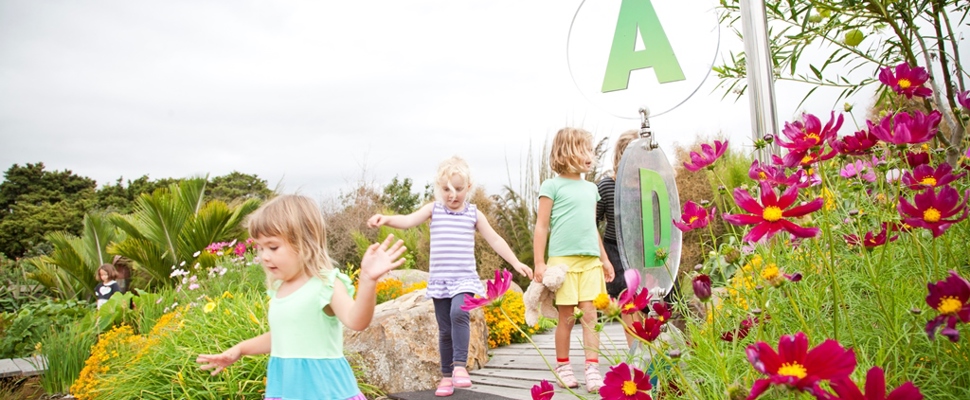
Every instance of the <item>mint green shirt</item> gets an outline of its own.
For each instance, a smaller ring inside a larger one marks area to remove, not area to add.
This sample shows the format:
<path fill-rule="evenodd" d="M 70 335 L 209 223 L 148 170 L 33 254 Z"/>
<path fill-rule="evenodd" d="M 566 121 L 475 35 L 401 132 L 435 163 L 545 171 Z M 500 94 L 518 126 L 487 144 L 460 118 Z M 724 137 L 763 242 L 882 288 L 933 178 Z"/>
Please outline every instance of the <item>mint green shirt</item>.
<path fill-rule="evenodd" d="M 277 298 L 274 290 L 266 291 L 270 295 L 268 319 L 271 333 L 271 356 L 283 358 L 303 358 L 318 359 L 343 357 L 343 325 L 336 316 L 329 316 L 323 311 L 324 307 L 330 304 L 333 295 L 335 282 L 339 279 L 353 298 L 354 287 L 348 276 L 335 269 L 323 273 L 326 283 L 313 276 L 301 287 L 284 298 Z"/>
<path fill-rule="evenodd" d="M 576 180 L 564 178 L 558 176 L 547 180 L 540 185 L 539 196 L 550 198 L 553 202 L 550 221 L 550 233 L 548 251 L 549 257 L 583 255 L 600 257 L 599 235 L 595 220 L 596 204 L 600 198 L 597 187 L 594 183 L 583 180 Z"/>

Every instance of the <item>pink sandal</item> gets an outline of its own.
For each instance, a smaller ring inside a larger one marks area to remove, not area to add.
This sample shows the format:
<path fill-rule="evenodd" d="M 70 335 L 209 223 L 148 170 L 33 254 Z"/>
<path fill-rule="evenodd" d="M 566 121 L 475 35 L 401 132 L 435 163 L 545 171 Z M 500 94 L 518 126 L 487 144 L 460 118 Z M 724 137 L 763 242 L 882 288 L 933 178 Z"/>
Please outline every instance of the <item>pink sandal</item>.
<path fill-rule="evenodd" d="M 466 368 L 462 367 L 455 367 L 453 371 L 453 377 L 452 379 L 454 387 L 465 388 L 472 386 L 472 382 L 469 374 Z"/>
<path fill-rule="evenodd" d="M 435 396 L 440 397 L 446 397 L 450 396 L 454 394 L 454 388 L 455 388 L 453 384 L 450 380 L 446 382 L 449 378 L 442 378 L 437 387 L 435 392 Z"/>
<path fill-rule="evenodd" d="M 572 368 L 570 364 L 564 364 L 556 367 L 555 372 L 559 386 L 566 388 L 577 388 L 579 385 L 574 375 Z"/>
<path fill-rule="evenodd" d="M 596 393 L 605 385 L 599 371 L 598 364 L 594 363 L 587 363 L 585 373 L 585 378 L 586 388 L 589 393 Z"/>

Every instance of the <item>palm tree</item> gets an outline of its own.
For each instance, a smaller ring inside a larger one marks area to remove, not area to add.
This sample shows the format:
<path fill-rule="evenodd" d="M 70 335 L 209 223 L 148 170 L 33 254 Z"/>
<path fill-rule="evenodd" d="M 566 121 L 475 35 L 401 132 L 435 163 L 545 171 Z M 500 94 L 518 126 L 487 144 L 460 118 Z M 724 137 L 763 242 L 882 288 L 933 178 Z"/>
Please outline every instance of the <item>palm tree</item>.
<path fill-rule="evenodd" d="M 37 281 L 46 287 L 57 296 L 63 298 L 90 299 L 98 282 L 95 273 L 102 264 L 110 263 L 112 257 L 107 250 L 109 243 L 116 241 L 122 236 L 107 220 L 102 214 L 88 214 L 84 216 L 82 233 L 80 237 L 61 231 L 47 233 L 46 238 L 51 244 L 53 249 L 49 255 L 24 259 L 25 263 L 34 267 L 36 271 L 28 274 L 28 278 Z"/>
<path fill-rule="evenodd" d="M 151 277 L 151 283 L 165 285 L 174 283 L 171 273 L 176 268 L 190 269 L 194 267 L 203 268 L 213 266 L 216 257 L 203 250 L 211 243 L 239 238 L 243 234 L 242 221 L 260 205 L 260 199 L 249 199 L 233 207 L 220 200 L 203 201 L 207 178 L 192 178 L 171 185 L 166 189 L 159 189 L 151 194 L 142 194 L 136 201 L 133 212 L 129 215 L 111 214 L 109 220 L 128 235 L 125 239 L 108 247 L 111 254 L 117 254 L 133 260 L 138 267 Z"/>

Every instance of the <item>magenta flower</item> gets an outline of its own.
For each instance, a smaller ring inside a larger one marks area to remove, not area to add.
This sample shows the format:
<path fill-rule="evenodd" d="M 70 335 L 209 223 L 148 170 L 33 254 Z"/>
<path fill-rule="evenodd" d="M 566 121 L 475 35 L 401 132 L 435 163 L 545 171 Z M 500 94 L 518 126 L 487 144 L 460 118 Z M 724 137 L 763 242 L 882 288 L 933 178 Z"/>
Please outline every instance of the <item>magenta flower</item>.
<path fill-rule="evenodd" d="M 237 243 L 234 249 L 234 253 L 238 256 L 240 257 L 244 256 L 247 250 L 247 248 L 245 244 L 241 242 L 240 242 L 238 243 Z"/>
<path fill-rule="evenodd" d="M 460 308 L 464 311 L 470 311 L 474 309 L 491 303 L 495 301 L 500 300 L 505 293 L 510 287 L 512 279 L 512 275 L 507 269 L 495 270 L 495 279 L 487 282 L 487 297 L 482 298 L 478 297 L 473 297 L 467 294 L 466 295 L 464 304 Z"/>
<path fill-rule="evenodd" d="M 942 163 L 935 169 L 929 165 L 925 164 L 915 167 L 911 174 L 909 170 L 903 173 L 902 180 L 903 184 L 907 185 L 911 190 L 919 190 L 927 188 L 934 188 L 943 186 L 963 177 L 967 173 L 962 173 L 958 175 L 953 175 L 951 166 L 947 163 Z"/>
<path fill-rule="evenodd" d="M 944 280 L 927 284 L 929 293 L 926 298 L 927 305 L 938 311 L 940 315 L 928 322 L 925 328 L 929 338 L 933 340 L 938 327 L 945 323 L 946 327 L 941 330 L 941 334 L 948 337 L 953 342 L 957 342 L 959 338 L 959 332 L 956 328 L 956 323 L 960 321 L 966 323 L 970 321 L 970 282 L 956 274 L 954 270 L 949 270 L 950 276 Z"/>
<path fill-rule="evenodd" d="M 755 399 L 773 385 L 778 385 L 819 396 L 823 393 L 823 389 L 818 385 L 820 381 L 847 378 L 856 367 L 856 359 L 853 351 L 844 349 L 837 341 L 829 339 L 809 351 L 807 337 L 802 331 L 792 335 L 785 335 L 780 338 L 777 352 L 764 342 L 758 342 L 747 347 L 746 352 L 749 361 L 758 372 L 768 375 L 768 378 L 757 380 L 752 387 L 748 399 Z"/>
<path fill-rule="evenodd" d="M 811 114 L 803 114 L 803 121 L 786 122 L 782 133 L 783 135 L 778 137 L 778 144 L 782 147 L 789 149 L 790 152 L 796 152 L 805 153 L 811 150 L 818 150 L 825 142 L 836 138 L 837 132 L 840 128 L 844 119 L 841 113 L 836 121 L 833 111 L 828 122 L 823 128 L 819 118 Z M 784 140 L 786 137 L 788 141 Z"/>
<path fill-rule="evenodd" d="M 641 310 L 649 305 L 650 295 L 648 290 L 640 287 L 640 275 L 638 270 L 634 269 L 627 269 L 623 275 L 627 284 L 627 289 L 622 292 L 619 297 L 618 302 L 620 309 L 623 314 L 632 314 Z"/>
<path fill-rule="evenodd" d="M 787 168 L 792 168 L 799 167 L 808 168 L 817 162 L 831 159 L 839 153 L 834 149 L 830 149 L 825 153 L 822 148 L 804 151 L 791 151 L 782 158 L 775 155 L 772 156 L 772 163 L 783 166 Z"/>
<path fill-rule="evenodd" d="M 884 223 L 881 226 L 881 230 L 877 233 L 867 232 L 861 241 L 858 236 L 853 234 L 849 235 L 844 235 L 847 244 L 856 246 L 858 245 L 862 245 L 867 249 L 871 249 L 883 245 L 887 242 L 888 231 L 888 224 Z M 898 234 L 888 238 L 889 243 L 898 239 Z"/>
<path fill-rule="evenodd" d="M 970 90 L 957 94 L 957 102 L 965 108 L 965 109 L 970 110 Z"/>
<path fill-rule="evenodd" d="M 690 152 L 689 156 L 691 160 L 691 163 L 686 162 L 683 164 L 686 169 L 692 172 L 696 172 L 702 168 L 711 166 L 716 160 L 724 154 L 728 147 L 728 141 L 721 142 L 716 140 L 714 141 L 715 147 L 713 148 L 706 143 L 701 145 L 702 154 L 698 154 L 697 152 Z"/>
<path fill-rule="evenodd" d="M 848 164 L 840 170 L 840 176 L 849 179 L 858 176 L 859 178 L 868 182 L 875 182 L 877 178 L 873 169 L 873 165 L 879 161 L 874 156 L 872 162 L 863 160 L 858 160 Z"/>
<path fill-rule="evenodd" d="M 932 187 L 923 192 L 915 195 L 913 204 L 903 197 L 899 197 L 897 208 L 905 224 L 915 227 L 921 227 L 932 231 L 934 238 L 940 236 L 953 224 L 966 218 L 968 211 L 966 207 L 967 199 L 970 195 L 970 190 L 966 191 L 962 203 L 956 189 L 949 186 L 942 186 L 938 195 Z"/>
<path fill-rule="evenodd" d="M 922 400 L 924 397 L 917 387 L 908 381 L 886 395 L 885 377 L 884 372 L 881 368 L 874 366 L 868 371 L 864 395 L 853 381 L 847 377 L 831 380 L 830 385 L 837 397 L 827 393 L 823 398 L 834 400 Z"/>
<path fill-rule="evenodd" d="M 661 333 L 660 329 L 663 324 L 660 320 L 650 317 L 642 321 L 637 321 L 632 324 L 629 329 L 636 336 L 648 342 L 654 341 Z"/>
<path fill-rule="evenodd" d="M 554 389 L 551 383 L 546 380 L 542 380 L 539 384 L 533 386 L 531 390 L 532 400 L 552 400 L 554 393 Z"/>
<path fill-rule="evenodd" d="M 755 242 L 765 236 L 768 240 L 779 231 L 784 230 L 796 237 L 804 238 L 817 236 L 819 228 L 804 228 L 786 219 L 792 217 L 799 217 L 818 210 L 822 207 L 824 200 L 820 197 L 804 204 L 787 209 L 794 203 L 798 196 L 798 188 L 793 186 L 785 190 L 780 197 L 777 197 L 773 189 L 765 182 L 761 182 L 761 204 L 754 200 L 746 190 L 737 187 L 734 192 L 734 198 L 739 207 L 752 214 L 724 214 L 724 220 L 735 225 L 757 225 L 744 237 L 744 241 Z"/>
<path fill-rule="evenodd" d="M 874 125 L 871 121 L 867 121 L 868 126 L 873 135 L 886 142 L 898 145 L 911 144 L 919 144 L 930 140 L 936 135 L 940 121 L 942 116 L 939 111 L 933 110 L 929 115 L 923 114 L 920 110 L 915 110 L 913 116 L 906 112 L 901 112 L 894 115 L 889 115 L 882 119 L 878 125 Z"/>
<path fill-rule="evenodd" d="M 650 376 L 642 371 L 625 363 L 621 363 L 613 367 L 605 374 L 604 385 L 600 390 L 601 399 L 606 400 L 651 400 L 650 391 L 653 387 L 650 383 Z"/>
<path fill-rule="evenodd" d="M 910 98 L 914 96 L 925 97 L 932 95 L 932 90 L 922 85 L 928 80 L 929 76 L 925 69 L 919 66 L 912 68 L 906 63 L 901 63 L 895 67 L 895 72 L 889 67 L 882 68 L 879 75 L 879 81 L 893 89 L 895 92 Z"/>
<path fill-rule="evenodd" d="M 920 165 L 929 164 L 930 160 L 930 155 L 926 152 L 910 152 L 908 150 L 905 154 L 907 164 L 912 168 L 915 168 Z"/>
<path fill-rule="evenodd" d="M 712 289 L 711 287 L 712 283 L 709 275 L 701 274 L 693 278 L 692 282 L 694 293 L 697 298 L 703 302 L 705 302 L 709 300 L 712 294 Z"/>
<path fill-rule="evenodd" d="M 853 155 L 858 156 L 870 153 L 872 148 L 877 144 L 878 138 L 872 134 L 867 130 L 861 130 L 852 135 L 846 136 L 840 139 L 830 141 L 830 146 L 843 155 Z"/>
<path fill-rule="evenodd" d="M 671 319 L 672 314 L 666 302 L 661 301 L 653 304 L 652 307 L 653 311 L 657 314 L 657 320 L 662 324 L 666 323 Z"/>
<path fill-rule="evenodd" d="M 750 178 L 760 182 L 766 182 L 773 186 L 794 186 L 799 185 L 803 177 L 804 171 L 798 170 L 790 176 L 785 176 L 785 169 L 770 165 L 762 165 L 758 159 L 753 161 L 748 173 Z"/>
<path fill-rule="evenodd" d="M 721 334 L 721 339 L 725 341 L 732 342 L 736 340 L 741 340 L 745 338 L 749 333 L 751 328 L 760 322 L 758 317 L 752 316 L 747 318 L 741 322 L 739 327 L 735 330 L 725 332 Z"/>
<path fill-rule="evenodd" d="M 683 232 L 687 232 L 692 230 L 706 227 L 710 221 L 710 216 L 714 215 L 716 211 L 716 208 L 712 206 L 711 211 L 709 212 L 692 201 L 688 201 L 685 205 L 682 214 L 682 221 L 673 221 L 674 225 Z"/>

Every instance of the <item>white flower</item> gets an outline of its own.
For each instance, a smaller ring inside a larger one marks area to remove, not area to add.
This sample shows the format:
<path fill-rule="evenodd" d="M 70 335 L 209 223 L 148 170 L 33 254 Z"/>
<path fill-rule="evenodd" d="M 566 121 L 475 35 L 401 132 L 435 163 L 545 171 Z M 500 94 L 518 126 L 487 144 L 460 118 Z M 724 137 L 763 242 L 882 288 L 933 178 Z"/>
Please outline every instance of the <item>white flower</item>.
<path fill-rule="evenodd" d="M 189 285 L 188 290 L 194 290 L 199 288 L 199 284 L 195 283 L 193 283 Z"/>
<path fill-rule="evenodd" d="M 200 263 L 196 263 L 193 268 L 194 269 L 199 269 L 200 265 Z"/>
<path fill-rule="evenodd" d="M 181 267 L 185 265 L 186 263 L 186 261 L 182 261 L 179 265 L 179 267 Z"/>
<path fill-rule="evenodd" d="M 193 253 L 193 258 L 198 257 L 201 253 L 201 251 L 195 251 L 197 252 Z"/>

